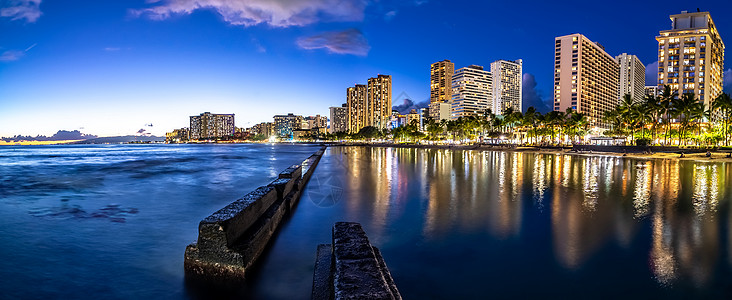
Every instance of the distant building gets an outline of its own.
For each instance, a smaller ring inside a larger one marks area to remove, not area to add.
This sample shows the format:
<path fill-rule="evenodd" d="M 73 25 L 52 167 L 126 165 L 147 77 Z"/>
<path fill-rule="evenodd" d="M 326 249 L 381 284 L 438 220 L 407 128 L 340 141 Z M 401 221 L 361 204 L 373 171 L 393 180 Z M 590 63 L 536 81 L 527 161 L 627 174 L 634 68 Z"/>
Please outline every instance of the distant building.
<path fill-rule="evenodd" d="M 451 119 L 457 119 L 461 117 L 475 116 L 477 117 L 482 115 L 484 111 L 490 107 L 490 101 L 492 97 L 492 77 L 490 72 L 484 70 L 482 66 L 472 65 L 467 67 L 461 68 L 455 71 L 452 79 Z"/>
<path fill-rule="evenodd" d="M 406 121 L 408 125 L 412 125 L 415 121 L 416 123 L 419 131 L 422 131 L 423 129 L 422 109 L 412 109 L 410 113 L 406 115 Z"/>
<path fill-rule="evenodd" d="M 198 116 L 190 116 L 190 133 L 189 135 L 191 140 L 208 139 L 231 137 L 234 135 L 235 129 L 234 114 L 212 114 L 209 112 L 205 112 Z"/>
<path fill-rule="evenodd" d="M 166 142 L 171 143 L 175 143 L 188 141 L 189 139 L 189 128 L 183 128 L 179 129 L 176 129 L 171 132 L 166 133 Z"/>
<path fill-rule="evenodd" d="M 430 85 L 430 116 L 435 120 L 448 119 L 449 115 L 440 116 L 439 114 L 441 111 L 439 103 L 449 103 L 452 98 L 452 80 L 454 72 L 454 64 L 449 60 L 444 60 L 431 64 Z"/>
<path fill-rule="evenodd" d="M 274 123 L 270 122 L 265 122 L 254 125 L 251 130 L 252 134 L 257 135 L 262 135 L 267 138 L 271 136 L 275 135 L 275 128 Z"/>
<path fill-rule="evenodd" d="M 687 93 L 692 93 L 709 108 L 712 100 L 723 92 L 724 44 L 709 12 L 692 12 L 682 11 L 681 14 L 670 15 L 672 29 L 661 31 L 656 38 L 659 44 L 659 50 L 658 59 L 659 63 L 657 84 L 661 90 L 664 85 L 669 85 L 673 93 L 680 95 Z"/>
<path fill-rule="evenodd" d="M 604 113 L 613 109 L 618 105 L 618 91 L 619 69 L 618 64 L 613 56 L 609 55 L 600 44 L 593 42 L 583 35 L 579 34 L 572 34 L 555 38 L 555 57 L 554 100 L 553 111 L 564 111 L 569 108 L 582 113 L 586 115 L 591 128 L 609 128 L 609 124 L 604 123 L 603 119 Z"/>
<path fill-rule="evenodd" d="M 515 112 L 522 112 L 522 59 L 514 61 L 500 60 L 491 63 L 492 87 L 492 102 L 489 107 L 495 115 L 502 115 L 505 110 L 510 107 Z"/>
<path fill-rule="evenodd" d="M 644 95 L 646 95 L 659 96 L 661 93 L 659 87 L 654 85 L 655 86 L 645 86 L 644 91 Z"/>
<path fill-rule="evenodd" d="M 635 103 L 636 102 L 642 101 L 645 94 L 645 67 L 636 55 L 630 55 L 626 53 L 623 53 L 615 57 L 615 59 L 619 66 L 619 83 L 618 96 L 620 101 L 626 94 L 630 94 Z"/>
<path fill-rule="evenodd" d="M 304 119 L 308 126 L 304 126 L 301 128 L 306 129 L 310 129 L 327 128 L 328 123 L 328 119 L 324 116 L 317 115 L 315 116 L 309 116 Z"/>
<path fill-rule="evenodd" d="M 438 122 L 442 120 L 450 120 L 451 118 L 452 105 L 451 100 L 447 102 L 434 102 L 429 104 L 429 117 Z"/>
<path fill-rule="evenodd" d="M 330 133 L 345 132 L 347 131 L 348 119 L 348 109 L 346 103 L 341 107 L 330 107 L 330 126 L 329 131 Z"/>
<path fill-rule="evenodd" d="M 302 129 L 302 126 L 305 119 L 301 116 L 290 113 L 286 115 L 274 115 L 274 133 L 281 138 L 286 139 L 293 138 L 293 131 Z"/>

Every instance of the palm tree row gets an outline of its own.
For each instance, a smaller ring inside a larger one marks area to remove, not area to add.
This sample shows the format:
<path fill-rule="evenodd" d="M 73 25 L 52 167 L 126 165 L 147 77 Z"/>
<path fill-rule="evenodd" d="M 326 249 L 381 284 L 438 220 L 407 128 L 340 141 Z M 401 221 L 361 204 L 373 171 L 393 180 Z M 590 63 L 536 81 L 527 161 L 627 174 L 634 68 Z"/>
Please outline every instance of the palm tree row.
<path fill-rule="evenodd" d="M 729 127 L 728 120 L 732 112 L 732 100 L 729 95 L 724 93 L 715 98 L 709 107 L 705 108 L 704 103 L 698 100 L 694 94 L 688 93 L 679 96 L 671 91 L 670 86 L 665 86 L 663 91 L 659 96 L 647 95 L 640 101 L 634 101 L 630 95 L 624 95 L 619 106 L 612 110 L 605 113 L 604 120 L 611 125 L 612 129 L 604 133 L 608 136 L 627 138 L 634 144 L 648 144 L 652 143 L 667 145 L 674 144 L 674 137 L 676 145 L 689 145 L 693 143 L 700 145 L 715 145 L 722 141 L 727 145 L 729 140 Z M 712 126 L 712 119 L 718 120 L 717 126 Z"/>

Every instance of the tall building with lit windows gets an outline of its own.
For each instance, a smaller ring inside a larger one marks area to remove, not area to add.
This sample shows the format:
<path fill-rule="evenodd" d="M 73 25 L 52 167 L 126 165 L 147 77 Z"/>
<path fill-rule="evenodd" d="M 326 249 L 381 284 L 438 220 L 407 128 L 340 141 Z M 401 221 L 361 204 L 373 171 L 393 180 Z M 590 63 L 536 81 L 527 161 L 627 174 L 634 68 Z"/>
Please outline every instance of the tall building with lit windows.
<path fill-rule="evenodd" d="M 373 126 L 383 130 L 389 127 L 392 109 L 392 77 L 389 75 L 378 75 L 377 77 L 369 78 L 367 84 L 367 101 L 370 106 L 368 110 L 368 115 L 367 126 Z"/>
<path fill-rule="evenodd" d="M 234 114 L 213 114 L 209 112 L 205 112 L 197 116 L 190 116 L 190 140 L 206 139 L 228 137 L 233 136 L 235 131 Z"/>
<path fill-rule="evenodd" d="M 368 105 L 367 98 L 367 86 L 362 84 L 356 84 L 355 86 L 347 88 L 347 131 L 350 133 L 356 133 L 362 128 L 367 126 Z"/>
<path fill-rule="evenodd" d="M 672 91 L 680 95 L 687 93 L 692 93 L 708 107 L 715 97 L 722 93 L 723 83 L 724 44 L 713 22 L 709 12 L 691 12 L 683 11 L 679 14 L 669 16 L 672 22 L 670 30 L 661 31 L 656 38 L 659 44 L 658 55 L 659 62 L 658 77 L 658 85 L 661 90 L 664 85 L 669 85 Z"/>
<path fill-rule="evenodd" d="M 377 77 L 369 78 L 366 85 L 357 84 L 353 87 L 347 88 L 347 99 L 346 103 L 347 109 L 347 131 L 351 133 L 355 133 L 367 126 L 373 126 L 381 129 L 385 129 L 389 126 L 392 108 L 392 77 L 389 75 L 378 75 Z"/>
<path fill-rule="evenodd" d="M 472 65 L 467 67 L 461 68 L 455 71 L 452 80 L 451 119 L 455 120 L 461 117 L 476 116 L 482 116 L 486 109 L 490 108 L 492 96 L 492 77 L 489 71 L 484 70 L 482 66 Z"/>
<path fill-rule="evenodd" d="M 431 118 L 438 121 L 442 119 L 450 119 L 449 110 L 444 109 L 450 106 L 446 103 L 450 103 L 452 96 L 452 79 L 454 72 L 454 64 L 449 60 L 444 60 L 431 64 L 430 85 L 430 100 L 429 113 Z M 444 115 L 447 111 L 448 115 Z"/>
<path fill-rule="evenodd" d="M 593 42 L 581 34 L 572 34 L 555 38 L 554 111 L 564 111 L 568 108 L 583 113 L 587 116 L 590 127 L 596 133 L 601 129 L 610 127 L 603 120 L 604 113 L 613 109 L 618 105 L 618 93 L 619 67 L 614 57 L 608 54 L 600 44 Z"/>
<path fill-rule="evenodd" d="M 639 102 L 643 100 L 645 93 L 645 67 L 637 56 L 624 53 L 615 57 L 615 59 L 619 66 L 619 75 L 618 96 L 620 101 L 626 94 L 630 94 L 634 102 Z"/>
<path fill-rule="evenodd" d="M 493 113 L 497 115 L 502 115 L 505 110 L 510 107 L 516 112 L 522 112 L 522 59 L 514 61 L 500 60 L 491 63 L 492 85 L 492 104 L 490 105 Z"/>

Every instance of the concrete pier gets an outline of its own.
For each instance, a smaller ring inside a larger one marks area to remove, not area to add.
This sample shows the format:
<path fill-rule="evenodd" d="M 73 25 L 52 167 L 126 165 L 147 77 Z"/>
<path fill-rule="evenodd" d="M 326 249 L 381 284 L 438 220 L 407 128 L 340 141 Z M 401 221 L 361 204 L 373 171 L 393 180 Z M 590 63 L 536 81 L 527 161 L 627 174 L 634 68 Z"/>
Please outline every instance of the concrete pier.
<path fill-rule="evenodd" d="M 209 216 L 199 223 L 199 233 L 197 241 L 187 246 L 185 251 L 184 268 L 187 279 L 210 281 L 220 284 L 238 284 L 243 282 L 248 270 L 263 252 L 271 238 L 276 232 L 281 222 L 291 211 L 299 199 L 302 191 L 310 178 L 325 150 L 324 146 L 300 164 L 291 166 L 279 174 L 279 178 L 267 185 L 260 187 Z"/>
<path fill-rule="evenodd" d="M 315 300 L 348 299 L 401 299 L 401 296 L 394 282 L 379 249 L 371 245 L 360 224 L 351 222 L 337 222 L 333 228 L 332 244 L 318 245 L 311 298 Z"/>

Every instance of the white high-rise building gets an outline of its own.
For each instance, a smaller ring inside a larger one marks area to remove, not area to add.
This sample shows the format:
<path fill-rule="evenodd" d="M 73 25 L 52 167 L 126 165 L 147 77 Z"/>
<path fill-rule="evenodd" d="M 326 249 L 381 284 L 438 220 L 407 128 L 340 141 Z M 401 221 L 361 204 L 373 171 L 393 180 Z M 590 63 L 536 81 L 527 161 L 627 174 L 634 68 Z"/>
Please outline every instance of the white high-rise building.
<path fill-rule="evenodd" d="M 638 102 L 643 99 L 645 92 L 645 67 L 637 56 L 623 53 L 615 57 L 615 59 L 619 66 L 619 83 L 618 96 L 621 101 L 625 94 L 630 94 L 634 102 Z"/>
<path fill-rule="evenodd" d="M 493 83 L 492 94 L 493 95 L 491 108 L 493 113 L 497 115 L 502 115 L 505 110 L 510 107 L 516 112 L 522 112 L 522 59 L 514 61 L 500 60 L 491 63 L 492 85 Z"/>
<path fill-rule="evenodd" d="M 592 41 L 580 34 L 572 34 L 555 38 L 555 56 L 554 111 L 564 111 L 568 108 L 586 115 L 588 119 L 590 127 L 596 132 L 610 127 L 603 119 L 605 112 L 612 110 L 618 105 L 618 93 L 619 67 L 614 57 L 608 54 L 600 44 Z"/>
<path fill-rule="evenodd" d="M 484 71 L 482 66 L 473 65 L 456 70 L 452 78 L 452 96 L 451 119 L 457 119 L 461 117 L 474 116 L 482 116 L 486 110 L 491 106 L 490 101 L 492 98 L 492 79 L 490 71 Z"/>

